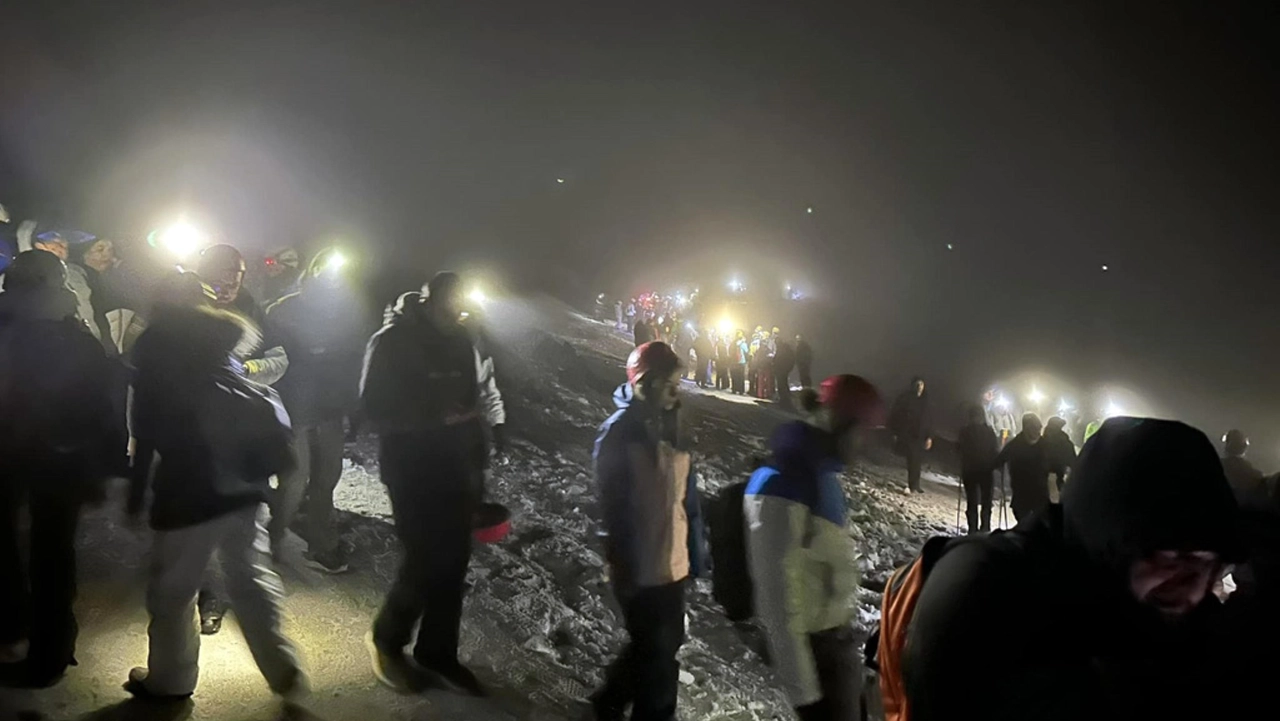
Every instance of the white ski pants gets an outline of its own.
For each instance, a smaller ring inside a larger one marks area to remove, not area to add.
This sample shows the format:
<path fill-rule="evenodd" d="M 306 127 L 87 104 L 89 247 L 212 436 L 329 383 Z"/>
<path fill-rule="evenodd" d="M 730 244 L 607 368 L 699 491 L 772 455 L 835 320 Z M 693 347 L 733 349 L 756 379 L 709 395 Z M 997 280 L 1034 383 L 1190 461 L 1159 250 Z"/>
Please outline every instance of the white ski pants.
<path fill-rule="evenodd" d="M 301 673 L 292 643 L 279 631 L 280 605 L 284 590 L 280 579 L 272 568 L 269 539 L 266 527 L 267 506 L 261 503 L 188 528 L 157 532 L 154 537 L 147 600 L 150 617 L 147 691 L 162 695 L 180 695 L 193 693 L 197 685 L 200 639 L 195 611 L 197 595 L 213 552 L 218 549 L 226 582 L 227 595 L 253 657 L 270 687 L 279 693 L 290 689 Z"/>

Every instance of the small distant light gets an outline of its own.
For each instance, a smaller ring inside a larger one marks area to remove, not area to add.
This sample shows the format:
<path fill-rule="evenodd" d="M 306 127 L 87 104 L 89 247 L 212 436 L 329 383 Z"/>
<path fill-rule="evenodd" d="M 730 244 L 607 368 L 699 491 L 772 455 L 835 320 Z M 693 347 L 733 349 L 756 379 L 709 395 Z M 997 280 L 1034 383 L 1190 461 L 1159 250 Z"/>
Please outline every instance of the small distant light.
<path fill-rule="evenodd" d="M 1101 266 L 1101 270 L 1104 272 L 1108 272 L 1109 270 L 1109 265 L 1105 264 Z"/>
<path fill-rule="evenodd" d="M 953 244 L 949 243 L 946 246 L 946 250 L 950 251 L 954 250 L 954 248 Z"/>
<path fill-rule="evenodd" d="M 557 178 L 556 181 L 559 184 L 563 184 L 566 182 L 564 178 Z"/>
<path fill-rule="evenodd" d="M 806 212 L 807 214 L 811 214 L 814 212 L 814 208 L 811 206 L 806 208 Z"/>

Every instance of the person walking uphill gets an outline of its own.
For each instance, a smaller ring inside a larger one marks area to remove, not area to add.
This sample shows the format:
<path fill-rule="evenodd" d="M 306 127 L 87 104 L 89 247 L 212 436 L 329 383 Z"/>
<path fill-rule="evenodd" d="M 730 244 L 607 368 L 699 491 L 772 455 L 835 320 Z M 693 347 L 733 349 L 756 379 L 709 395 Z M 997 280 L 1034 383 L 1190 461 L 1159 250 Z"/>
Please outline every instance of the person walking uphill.
<path fill-rule="evenodd" d="M 689 577 L 698 575 L 702 565 L 702 527 L 696 478 L 688 451 L 682 448 L 678 436 L 680 365 L 676 354 L 665 343 L 653 342 L 634 349 L 627 362 L 627 381 L 613 394 L 618 410 L 602 425 L 594 448 L 595 476 L 603 517 L 605 555 L 613 588 L 631 640 L 607 671 L 604 685 L 592 696 L 591 703 L 598 721 L 620 721 L 628 704 L 632 705 L 631 721 L 672 721 L 676 714 L 679 664 L 675 657 L 684 640 L 685 584 Z"/>
<path fill-rule="evenodd" d="M 883 405 L 875 388 L 862 378 L 846 375 L 829 378 L 821 385 L 820 407 L 811 419 L 786 422 L 771 437 L 772 460 L 753 474 L 744 492 L 743 506 L 748 535 L 747 548 L 757 616 L 765 628 L 772 664 L 801 721 L 853 721 L 859 718 L 862 681 L 861 649 L 852 632 L 858 577 L 855 551 L 846 528 L 848 514 L 839 474 L 849 435 L 857 426 L 873 423 L 883 415 Z"/>
<path fill-rule="evenodd" d="M 992 509 L 993 471 L 999 451 L 999 440 L 994 430 L 987 422 L 987 414 L 982 406 L 972 406 L 969 411 L 969 423 L 961 429 L 958 440 L 958 448 L 961 458 L 961 477 L 963 489 L 967 500 L 966 512 L 968 534 L 989 533 Z"/>
<path fill-rule="evenodd" d="M 932 448 L 929 411 L 930 410 L 925 381 L 917 376 L 895 402 L 890 420 L 890 430 L 893 435 L 895 450 L 906 459 L 908 478 L 908 491 L 914 493 L 922 493 L 921 480 L 923 454 Z"/>
<path fill-rule="evenodd" d="M 1001 450 L 995 461 L 995 468 L 999 469 L 1008 466 L 1010 487 L 1012 491 L 1010 507 L 1017 521 L 1021 522 L 1050 502 L 1048 483 L 1048 465 L 1045 455 L 1045 447 L 1042 441 L 1042 424 L 1038 416 L 1028 412 L 1022 419 L 1022 431 Z"/>
<path fill-rule="evenodd" d="M 272 500 L 271 538 L 274 546 L 279 547 L 305 496 L 307 503 L 308 564 L 323 572 L 336 573 L 347 570 L 346 553 L 333 527 L 333 494 L 341 476 L 344 445 L 344 418 L 358 407 L 358 387 L 364 345 L 368 330 L 360 295 L 350 286 L 339 250 L 331 248 L 316 255 L 297 292 L 286 296 L 268 308 L 267 313 L 290 361 L 287 373 L 275 384 L 293 423 L 297 468 L 279 478 L 278 489 Z"/>
<path fill-rule="evenodd" d="M 247 378 L 235 350 L 252 344 L 256 330 L 239 315 L 211 308 L 174 305 L 159 312 L 135 345 L 133 427 L 139 446 L 153 448 L 160 458 L 154 472 L 150 520 L 154 533 L 147 593 L 149 653 L 146 666 L 133 669 L 125 688 L 138 697 L 167 699 L 190 696 L 197 686 L 200 639 L 194 620 L 197 595 L 211 557 L 218 552 L 226 579 L 226 590 L 253 657 L 273 692 L 288 699 L 305 690 L 306 683 L 291 642 L 279 630 L 283 585 L 272 568 L 266 524 L 270 476 L 288 471 L 294 463 L 287 414 L 272 390 Z"/>
<path fill-rule="evenodd" d="M 1239 511 L 1210 441 L 1197 429 L 1172 421 L 1119 417 L 1108 420 L 1085 447 L 1061 501 L 1008 532 L 950 542 L 927 573 L 908 626 L 902 665 L 910 721 L 969 719 L 1035 721 L 1233 718 L 1222 709 L 1236 687 L 1227 659 L 1209 648 L 1218 639 L 1221 605 L 1210 591 L 1228 565 L 1240 559 Z M 1007 630 L 995 645 L 989 635 L 995 627 Z M 1244 717 L 1261 717 L 1257 707 Z"/>
<path fill-rule="evenodd" d="M 77 316 L 77 300 L 66 286 L 66 269 L 56 256 L 40 249 L 19 253 L 5 274 L 4 291 L 0 296 L 0 447 L 0 648 L 8 657 L 0 667 L 0 686 L 45 687 L 54 684 L 74 661 L 77 627 L 73 611 L 76 588 L 75 535 L 82 504 L 102 497 L 102 481 L 111 471 L 123 439 L 116 436 L 108 390 L 109 366 L 104 350 Z M 20 516 L 24 503 L 30 509 L 28 543 L 22 544 Z M 29 547 L 29 561 L 24 571 L 21 547 Z M 24 661 L 20 649 L 25 640 L 27 648 Z"/>
<path fill-rule="evenodd" d="M 418 692 L 434 685 L 479 696 L 485 693 L 477 678 L 457 658 L 466 573 L 470 561 L 473 517 L 480 502 L 480 477 L 488 457 L 484 423 L 497 427 L 506 422 L 502 399 L 461 321 L 461 280 L 455 273 L 440 272 L 427 284 L 424 294 L 409 293 L 402 296 L 382 327 L 368 342 L 360 391 L 367 418 L 379 436 L 381 475 L 391 501 L 395 528 L 404 550 L 399 572 L 367 639 L 378 681 L 395 689 Z M 417 624 L 418 630 L 411 663 L 404 653 Z"/>

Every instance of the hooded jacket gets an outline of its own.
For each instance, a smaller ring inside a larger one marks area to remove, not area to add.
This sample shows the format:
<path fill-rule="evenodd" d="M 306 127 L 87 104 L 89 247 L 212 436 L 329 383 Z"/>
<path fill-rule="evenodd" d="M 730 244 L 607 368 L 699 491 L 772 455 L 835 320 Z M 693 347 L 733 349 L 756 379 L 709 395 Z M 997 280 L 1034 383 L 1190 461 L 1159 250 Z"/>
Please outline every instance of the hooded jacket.
<path fill-rule="evenodd" d="M 359 399 L 358 389 L 365 343 L 372 323 L 365 323 L 359 299 L 344 286 L 326 283 L 323 278 L 309 278 L 300 291 L 284 297 L 267 308 L 266 317 L 288 359 L 288 370 L 275 385 L 295 425 L 300 426 L 331 418 L 341 418 L 358 407 Z"/>
<path fill-rule="evenodd" d="M 150 524 L 157 530 L 170 530 L 195 525 L 267 500 L 270 476 L 290 469 L 292 462 L 288 416 L 272 389 L 247 379 L 231 353 L 248 331 L 245 323 L 228 312 L 202 308 L 170 308 L 161 313 L 138 340 L 133 351 L 136 368 L 132 426 L 139 446 L 154 449 L 161 457 L 151 482 L 154 494 Z M 146 461 L 135 468 L 134 484 L 146 484 Z"/>
<path fill-rule="evenodd" d="M 809 635 L 850 624 L 854 615 L 858 575 L 853 544 L 846 530 L 847 514 L 835 436 L 803 420 L 782 425 L 771 438 L 772 462 L 754 472 L 743 494 L 747 529 L 747 552 L 753 583 L 757 616 L 764 625 L 774 667 L 793 706 L 805 706 L 821 700 L 822 693 Z"/>
<path fill-rule="evenodd" d="M 450 426 L 472 425 L 480 432 L 482 420 L 493 426 L 505 423 L 505 407 L 489 366 L 484 363 L 464 326 L 441 330 L 427 317 L 425 305 L 417 293 L 406 294 L 387 312 L 384 326 L 368 341 L 360 383 L 360 397 L 369 419 L 381 435 L 431 433 Z"/>
<path fill-rule="evenodd" d="M 700 505 L 695 473 L 688 451 L 680 449 L 677 410 L 661 411 L 635 397 L 630 384 L 622 384 L 613 395 L 617 410 L 600 427 L 594 449 L 595 480 L 601 509 L 605 553 L 617 591 L 624 596 L 644 588 L 665 585 L 699 575 L 703 566 L 704 548 Z"/>
<path fill-rule="evenodd" d="M 1062 503 L 1032 517 L 1010 532 L 952 543 L 925 581 L 908 632 L 903 664 L 911 720 L 982 719 L 1005 721 L 1217 718 L 1221 689 L 1213 679 L 1219 662 L 1207 651 L 1221 606 L 1212 593 L 1178 625 L 1164 622 L 1155 611 L 1138 602 L 1129 590 L 1128 571 L 1132 561 L 1153 550 L 1215 550 L 1228 563 L 1238 557 L 1237 507 L 1210 442 L 1202 433 L 1179 422 L 1119 417 L 1108 421 L 1085 448 L 1072 481 L 1065 487 Z M 992 678 L 1001 680 L 998 691 L 975 694 L 974 689 L 988 689 Z M 991 643 L 991 629 L 1003 629 L 1000 643 Z"/>
<path fill-rule="evenodd" d="M 124 448 L 125 439 L 114 431 L 108 381 L 110 369 L 104 351 L 76 314 L 76 299 L 69 290 L 57 286 L 8 290 L 0 294 L 0 409 L 0 462 L 11 468 L 26 461 L 43 464 L 54 461 L 70 463 L 82 469 L 88 481 L 112 471 L 113 452 Z"/>
<path fill-rule="evenodd" d="M 890 431 L 903 443 L 910 441 L 913 448 L 917 441 L 922 442 L 932 436 L 929 398 L 927 390 L 924 394 L 917 394 L 914 380 L 912 386 L 900 394 L 894 405 L 890 420 Z"/>
<path fill-rule="evenodd" d="M 962 479 L 980 479 L 985 475 L 990 480 L 1000 448 L 996 432 L 987 423 L 975 422 L 964 426 L 959 433 L 957 445 L 961 457 Z"/>
<path fill-rule="evenodd" d="M 1007 443 L 996 458 L 994 466 L 997 470 L 1008 464 L 1010 486 L 1013 492 L 1015 502 L 1019 507 L 1033 510 L 1048 503 L 1050 499 L 1048 487 L 1048 465 L 1045 455 L 1045 442 L 1037 437 L 1031 437 L 1025 429 Z"/>

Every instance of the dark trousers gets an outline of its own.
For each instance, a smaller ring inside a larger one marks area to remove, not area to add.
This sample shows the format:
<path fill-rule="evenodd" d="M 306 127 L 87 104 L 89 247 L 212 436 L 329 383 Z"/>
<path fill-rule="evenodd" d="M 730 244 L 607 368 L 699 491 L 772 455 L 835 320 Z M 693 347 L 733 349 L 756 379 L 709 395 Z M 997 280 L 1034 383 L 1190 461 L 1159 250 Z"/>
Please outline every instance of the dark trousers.
<path fill-rule="evenodd" d="M 734 393 L 741 394 L 745 393 L 745 387 L 746 366 L 741 364 L 734 364 L 731 369 L 732 390 Z"/>
<path fill-rule="evenodd" d="M 306 539 L 311 553 L 327 553 L 333 551 L 339 541 L 333 525 L 333 493 L 341 477 L 344 446 L 343 419 L 341 415 L 334 415 L 327 419 L 295 427 L 294 448 L 298 463 L 294 469 L 279 476 L 278 487 L 271 499 L 271 523 L 269 528 L 272 544 L 278 544 L 282 542 L 299 509 L 306 503 Z"/>
<path fill-rule="evenodd" d="M 816 703 L 797 708 L 796 712 L 801 721 L 858 721 L 863 718 L 862 708 L 863 666 L 860 656 L 861 649 L 850 627 L 843 627 L 812 634 L 809 637 L 823 698 Z"/>
<path fill-rule="evenodd" d="M 1011 493 L 1010 506 L 1016 521 L 1022 521 L 1038 510 L 1049 504 L 1050 500 L 1048 489 L 1048 477 L 1038 475 L 1026 478 L 1010 478 Z"/>
<path fill-rule="evenodd" d="M 22 479 L 8 478 L 0 482 L 0 643 L 12 643 L 26 637 L 29 641 L 28 662 L 34 670 L 56 674 L 72 663 L 78 631 L 72 607 L 77 593 L 75 539 L 81 505 L 77 479 L 67 478 L 54 469 L 39 469 Z M 19 525 L 24 502 L 29 508 L 30 521 L 28 573 L 24 571 L 20 550 Z"/>
<path fill-rule="evenodd" d="M 376 645 L 386 653 L 399 653 L 410 641 L 414 625 L 421 621 L 413 652 L 414 657 L 425 665 L 437 667 L 456 664 L 466 574 L 470 559 L 473 516 L 476 507 L 473 439 L 451 429 L 438 434 L 384 437 L 381 441 L 381 473 L 391 501 L 396 532 L 404 549 L 398 574 L 372 629 Z"/>
<path fill-rule="evenodd" d="M 804 388 L 813 388 L 811 369 L 808 365 L 799 365 L 798 370 L 800 385 Z"/>
<path fill-rule="evenodd" d="M 777 371 L 775 374 L 775 382 L 777 399 L 781 405 L 788 408 L 792 406 L 789 378 L 790 372 Z"/>
<path fill-rule="evenodd" d="M 719 363 L 716 366 L 716 390 L 730 390 L 730 375 L 727 364 Z"/>
<path fill-rule="evenodd" d="M 984 473 L 968 474 L 963 476 L 962 482 L 966 498 L 966 514 L 969 532 L 989 532 L 992 508 L 993 482 L 993 475 L 989 472 Z"/>
<path fill-rule="evenodd" d="M 683 581 L 618 595 L 630 640 L 607 670 L 604 686 L 591 697 L 597 718 L 602 721 L 621 719 L 627 705 L 632 704 L 631 721 L 675 721 L 679 680 L 679 666 L 676 655 L 684 641 L 685 602 Z"/>
<path fill-rule="evenodd" d="M 700 387 L 705 387 L 708 383 L 709 374 L 708 370 L 709 366 L 709 362 L 704 357 L 700 356 L 696 360 L 695 375 L 696 384 Z"/>
<path fill-rule="evenodd" d="M 920 441 L 908 439 L 904 441 L 905 445 L 904 452 L 907 466 L 908 486 L 911 491 L 921 491 L 921 479 L 924 450 Z"/>

